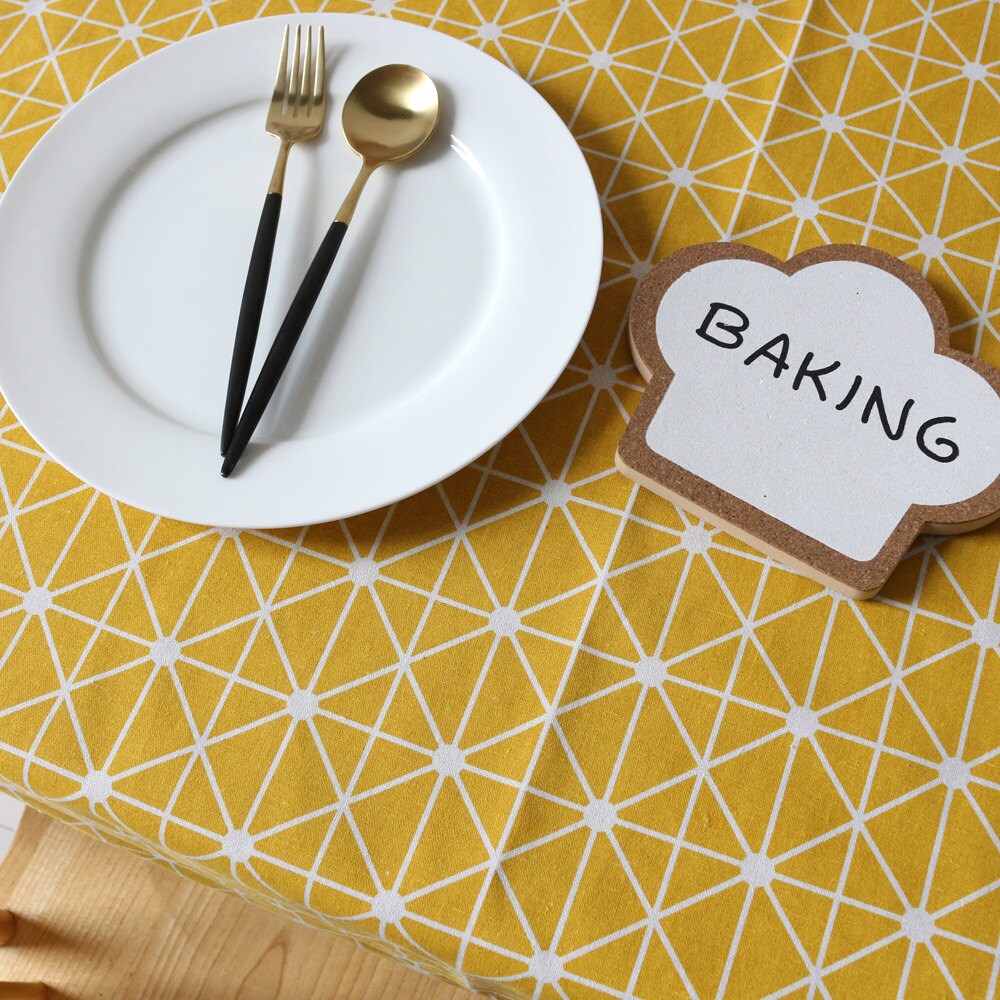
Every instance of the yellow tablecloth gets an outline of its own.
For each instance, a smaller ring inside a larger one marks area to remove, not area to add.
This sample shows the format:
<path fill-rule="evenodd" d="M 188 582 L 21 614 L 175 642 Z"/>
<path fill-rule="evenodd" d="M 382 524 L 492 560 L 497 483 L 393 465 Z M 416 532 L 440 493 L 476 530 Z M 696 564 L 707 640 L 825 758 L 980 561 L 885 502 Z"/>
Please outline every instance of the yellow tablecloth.
<path fill-rule="evenodd" d="M 947 303 L 956 345 L 997 363 L 1000 7 L 985 0 L 738 0 L 342 0 L 322 9 L 394 16 L 455 35 L 509 64 L 553 104 L 580 141 L 604 200 L 606 261 L 600 298 L 582 346 L 549 397 L 497 448 L 443 484 L 385 511 L 303 530 L 241 533 L 163 521 L 93 493 L 45 456 L 5 409 L 0 425 L 0 778 L 30 801 L 213 882 L 495 994 L 512 997 L 984 997 L 996 995 L 1000 970 L 1000 626 L 997 622 L 999 530 L 917 544 L 880 599 L 863 605 L 837 598 L 634 486 L 613 470 L 613 450 L 642 387 L 626 350 L 625 314 L 636 280 L 658 256 L 696 240 L 740 239 L 782 256 L 827 241 L 860 242 L 895 252 L 927 275 Z M 118 69 L 164 45 L 239 19 L 289 13 L 293 4 L 276 0 L 0 0 L 0 170 L 5 181 L 65 108 Z"/>

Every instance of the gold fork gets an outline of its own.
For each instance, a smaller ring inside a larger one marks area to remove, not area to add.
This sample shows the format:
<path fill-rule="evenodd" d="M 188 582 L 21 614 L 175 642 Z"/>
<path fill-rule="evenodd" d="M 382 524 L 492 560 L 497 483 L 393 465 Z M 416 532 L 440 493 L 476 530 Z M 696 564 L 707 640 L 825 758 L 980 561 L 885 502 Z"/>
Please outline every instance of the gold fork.
<path fill-rule="evenodd" d="M 275 85 L 266 120 L 266 131 L 280 140 L 280 146 L 255 238 L 242 299 L 233 350 L 221 438 L 221 449 L 223 456 L 228 449 L 241 411 L 262 313 L 280 213 L 287 157 L 292 145 L 316 137 L 323 127 L 326 107 L 324 31 L 320 26 L 315 62 L 312 53 L 312 27 L 307 30 L 304 57 L 300 59 L 301 27 L 296 27 L 290 67 L 288 61 L 289 29 L 285 27 Z"/>

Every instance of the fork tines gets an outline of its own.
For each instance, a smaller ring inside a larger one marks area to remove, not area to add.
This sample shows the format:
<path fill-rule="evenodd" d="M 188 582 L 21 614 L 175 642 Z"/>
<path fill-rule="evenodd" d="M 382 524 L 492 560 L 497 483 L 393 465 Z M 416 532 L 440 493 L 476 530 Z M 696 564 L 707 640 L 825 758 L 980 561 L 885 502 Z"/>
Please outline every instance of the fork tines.
<path fill-rule="evenodd" d="M 300 58 L 301 44 L 301 26 L 296 26 L 290 67 L 288 60 L 289 25 L 285 27 L 279 63 L 272 100 L 272 112 L 285 115 L 310 117 L 323 98 L 325 91 L 325 58 L 324 27 L 319 28 L 316 58 L 314 64 L 312 56 L 312 25 L 307 28 L 304 58 Z M 309 79 L 310 65 L 314 66 L 312 86 Z"/>

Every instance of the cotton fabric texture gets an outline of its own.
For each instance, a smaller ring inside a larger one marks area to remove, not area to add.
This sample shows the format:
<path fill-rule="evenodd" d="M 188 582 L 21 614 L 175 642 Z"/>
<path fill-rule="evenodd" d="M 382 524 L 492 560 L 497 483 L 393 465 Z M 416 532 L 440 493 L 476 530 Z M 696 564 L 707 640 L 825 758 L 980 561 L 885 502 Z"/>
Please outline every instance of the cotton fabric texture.
<path fill-rule="evenodd" d="M 632 484 L 613 469 L 614 448 L 643 388 L 626 346 L 626 312 L 635 283 L 659 257 L 693 242 L 737 238 L 781 257 L 827 242 L 859 242 L 897 254 L 927 276 L 948 306 L 953 345 L 997 364 L 1000 8 L 984 0 L 738 0 L 342 0 L 294 7 L 400 18 L 452 35 L 510 65 L 551 102 L 581 144 L 603 199 L 607 251 L 598 303 L 580 349 L 546 400 L 501 444 L 449 480 L 385 511 L 296 531 L 237 532 L 164 521 L 94 493 L 48 459 L 5 408 L 0 429 L 0 783 L 31 803 L 201 879 L 493 995 L 513 998 L 994 997 L 1000 968 L 1000 625 L 997 616 L 1000 529 L 917 543 L 879 599 L 861 605 L 835 596 Z M 167 44 L 244 18 L 291 14 L 292 4 L 259 0 L 0 0 L 0 175 L 4 183 L 62 111 L 116 71 Z"/>

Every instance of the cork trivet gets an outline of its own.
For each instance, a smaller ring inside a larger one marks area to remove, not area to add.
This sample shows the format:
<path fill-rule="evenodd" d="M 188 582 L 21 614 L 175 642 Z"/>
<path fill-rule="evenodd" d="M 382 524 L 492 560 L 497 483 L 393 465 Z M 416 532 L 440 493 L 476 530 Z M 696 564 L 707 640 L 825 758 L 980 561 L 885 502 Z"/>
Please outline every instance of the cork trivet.
<path fill-rule="evenodd" d="M 876 595 L 920 532 L 959 534 L 1000 517 L 1000 372 L 950 346 L 945 308 L 928 282 L 910 267 L 882 251 L 851 245 L 831 245 L 802 253 L 785 262 L 739 243 L 714 243 L 684 248 L 657 264 L 638 285 L 629 319 L 630 346 L 641 375 L 650 383 L 619 444 L 615 463 L 630 478 L 797 570 L 854 598 Z"/>

